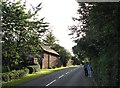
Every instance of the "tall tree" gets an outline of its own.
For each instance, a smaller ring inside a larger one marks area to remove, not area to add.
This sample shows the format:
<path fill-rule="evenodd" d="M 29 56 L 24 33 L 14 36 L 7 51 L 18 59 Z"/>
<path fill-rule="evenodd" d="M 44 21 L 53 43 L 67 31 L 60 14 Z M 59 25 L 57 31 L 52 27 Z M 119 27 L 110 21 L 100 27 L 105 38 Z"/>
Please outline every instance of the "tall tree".
<path fill-rule="evenodd" d="M 71 57 L 71 55 L 69 51 L 68 51 L 63 47 L 58 44 L 57 43 L 58 40 L 56 38 L 53 34 L 52 30 L 49 29 L 47 32 L 47 33 L 44 39 L 43 38 L 43 42 L 44 44 L 49 46 L 53 49 L 59 53 L 61 62 L 62 62 L 63 66 L 66 66 L 67 62 Z"/>
<path fill-rule="evenodd" d="M 56 45 L 57 40 L 58 41 L 54 35 L 53 36 L 53 31 L 49 29 L 47 32 L 47 33 L 44 39 L 43 38 L 43 42 L 44 44 L 52 47 L 55 43 Z"/>
<path fill-rule="evenodd" d="M 77 43 L 75 51 L 78 47 L 79 49 L 80 54 L 81 54 L 87 57 L 91 58 L 91 60 L 93 68 L 93 71 L 96 75 L 97 73 L 97 79 L 98 85 L 119 85 L 120 78 L 119 71 L 120 71 L 119 66 L 120 68 L 119 61 L 120 61 L 118 51 L 119 53 L 119 47 L 120 43 L 119 38 L 119 32 L 118 27 L 119 23 L 118 23 L 120 19 L 119 18 L 119 12 L 120 4 L 118 3 L 79 3 L 80 8 L 78 10 L 79 16 L 80 14 L 79 18 L 73 18 L 73 20 L 81 22 L 76 26 L 75 24 L 74 26 L 69 29 L 72 30 L 72 34 L 76 33 L 77 39 L 75 39 L 76 44 Z M 81 38 L 79 37 L 81 33 L 84 33 L 84 36 Z"/>
<path fill-rule="evenodd" d="M 3 49 L 2 47 L 3 65 L 3 70 L 5 65 L 6 66 L 11 70 L 16 66 L 14 65 L 20 65 L 21 61 L 23 61 L 23 59 L 25 59 L 28 54 L 38 52 L 38 44 L 40 43 L 39 40 L 41 37 L 43 32 L 44 33 L 47 29 L 45 28 L 49 26 L 48 25 L 46 22 L 43 22 L 44 19 L 38 19 L 35 17 L 38 11 L 39 11 L 40 5 L 38 5 L 38 9 L 37 7 L 32 13 L 30 10 L 27 12 L 26 11 L 25 3 L 23 4 L 22 5 L 20 1 L 16 2 L 3 1 L 2 4 L 2 28 L 3 36 L 2 41 L 3 41 L 2 45 Z"/>

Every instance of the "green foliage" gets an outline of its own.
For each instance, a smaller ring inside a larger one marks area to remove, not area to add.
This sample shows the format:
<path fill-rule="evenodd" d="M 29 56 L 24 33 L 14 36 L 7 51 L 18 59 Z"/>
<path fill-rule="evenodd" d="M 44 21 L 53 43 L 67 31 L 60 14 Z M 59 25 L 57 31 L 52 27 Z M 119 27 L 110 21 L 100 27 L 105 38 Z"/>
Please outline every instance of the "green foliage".
<path fill-rule="evenodd" d="M 73 55 L 71 59 L 75 62 L 72 64 L 76 65 L 80 65 L 80 60 L 76 54 L 74 56 Z"/>
<path fill-rule="evenodd" d="M 26 69 L 18 70 L 14 70 L 9 72 L 3 73 L 2 74 L 2 81 L 7 82 L 13 80 L 18 79 L 27 75 L 29 71 L 29 69 L 25 68 Z"/>
<path fill-rule="evenodd" d="M 38 11 L 39 11 L 41 7 L 40 6 L 41 4 L 38 5 L 33 11 L 32 13 L 29 9 L 29 11 L 26 11 L 26 9 L 25 2 L 23 5 L 20 1 L 16 2 L 2 1 L 2 30 L 3 34 L 2 41 L 2 50 L 3 66 L 8 66 L 10 70 L 13 70 L 15 66 L 19 66 L 23 60 L 24 62 L 29 53 L 30 54 L 34 56 L 37 56 L 38 54 L 40 40 L 43 35 L 47 29 L 48 25 L 48 23 L 44 22 L 44 18 L 40 19 L 37 19 L 36 15 Z M 19 69 L 21 69 L 20 67 Z"/>
<path fill-rule="evenodd" d="M 55 71 L 61 70 L 66 68 L 70 68 L 68 67 L 59 67 L 61 68 L 47 69 L 41 69 L 41 71 L 31 74 L 25 75 L 27 76 L 20 78 L 22 79 L 15 80 L 8 82 L 2 84 L 2 86 L 3 88 L 5 87 L 9 88 L 8 87 L 18 86 L 25 83 L 35 79 L 41 76 L 42 75 L 50 74 L 51 73 Z M 72 67 L 74 66 L 69 66 Z"/>
<path fill-rule="evenodd" d="M 8 82 L 10 79 L 8 74 L 3 73 L 2 76 L 2 81 Z"/>
<path fill-rule="evenodd" d="M 43 43 L 46 45 L 53 46 L 51 45 L 55 44 L 56 40 L 57 41 L 55 37 L 52 32 L 52 30 L 49 30 L 46 35 L 46 37 L 47 38 L 43 39 Z"/>
<path fill-rule="evenodd" d="M 46 33 L 46 37 L 47 38 L 43 39 L 43 43 L 46 45 L 50 46 L 51 48 L 59 53 L 60 57 L 60 61 L 62 62 L 63 66 L 66 66 L 67 61 L 71 58 L 71 55 L 69 51 L 68 51 L 63 47 L 56 43 L 58 41 L 54 35 L 53 35 L 52 31 L 48 31 L 47 35 Z M 54 62 L 53 64 L 55 64 Z"/>
<path fill-rule="evenodd" d="M 119 61 L 120 61 L 118 52 L 119 52 L 120 49 L 119 48 L 120 43 L 119 42 L 120 33 L 118 29 L 119 21 L 119 10 L 120 6 L 119 3 L 79 3 L 80 7 L 77 12 L 81 15 L 80 16 L 79 18 L 73 18 L 73 20 L 78 21 L 81 23 L 76 26 L 75 24 L 73 27 L 70 27 L 70 30 L 72 30 L 72 34 L 77 34 L 75 40 L 75 41 L 77 44 L 77 45 L 73 47 L 73 49 L 74 53 L 78 55 L 81 59 L 85 59 L 83 58 L 88 57 L 91 59 L 91 63 L 93 67 L 93 71 L 96 77 L 98 84 L 99 85 L 103 86 L 110 85 L 112 86 L 119 85 L 120 78 L 119 71 L 120 71 L 119 66 Z M 83 34 L 84 34 L 82 37 L 80 36 Z M 82 22 L 82 26 L 81 24 Z"/>
<path fill-rule="evenodd" d="M 29 74 L 33 74 L 32 73 L 40 71 L 40 66 L 38 65 L 30 65 L 32 66 L 27 66 L 27 67 L 29 70 Z"/>
<path fill-rule="evenodd" d="M 63 47 L 58 44 L 55 44 L 52 48 L 59 53 L 61 62 L 62 62 L 63 66 L 66 66 L 67 62 L 71 57 L 71 55 L 69 51 L 68 51 Z"/>
<path fill-rule="evenodd" d="M 2 66 L 2 72 L 6 72 L 10 71 L 9 67 L 7 66 Z"/>
<path fill-rule="evenodd" d="M 29 74 L 29 69 L 27 68 L 24 69 L 25 73 L 25 74 Z"/>

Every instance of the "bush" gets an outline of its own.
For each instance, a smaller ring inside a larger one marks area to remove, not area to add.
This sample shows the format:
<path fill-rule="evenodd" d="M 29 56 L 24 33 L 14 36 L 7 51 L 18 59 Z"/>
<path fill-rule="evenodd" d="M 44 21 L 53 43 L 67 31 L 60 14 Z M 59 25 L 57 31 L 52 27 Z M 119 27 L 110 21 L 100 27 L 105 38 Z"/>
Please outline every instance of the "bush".
<path fill-rule="evenodd" d="M 19 75 L 18 71 L 11 72 L 14 74 L 14 79 L 18 79 L 19 77 L 18 73 Z"/>
<path fill-rule="evenodd" d="M 14 80 L 15 78 L 14 72 L 10 72 L 8 73 L 10 80 Z"/>
<path fill-rule="evenodd" d="M 24 69 L 25 73 L 25 74 L 29 74 L 29 69 L 27 68 Z"/>
<path fill-rule="evenodd" d="M 2 76 L 2 81 L 7 82 L 10 80 L 9 75 L 5 73 L 3 73 Z"/>
<path fill-rule="evenodd" d="M 35 72 L 38 72 L 40 70 L 40 66 L 38 65 L 32 65 L 27 67 L 29 70 L 29 74 L 31 74 Z"/>
<path fill-rule="evenodd" d="M 40 71 L 40 66 L 39 65 L 35 65 L 34 68 L 34 72 L 36 72 Z"/>
<path fill-rule="evenodd" d="M 24 77 L 26 75 L 24 70 L 19 70 L 18 73 L 19 78 Z"/>
<path fill-rule="evenodd" d="M 27 76 L 25 75 L 29 73 L 29 69 L 28 68 L 24 68 L 26 69 L 16 70 L 18 71 L 14 70 L 10 72 L 4 73 L 2 75 L 2 81 L 7 82 L 11 80 L 14 80 L 25 76 Z"/>

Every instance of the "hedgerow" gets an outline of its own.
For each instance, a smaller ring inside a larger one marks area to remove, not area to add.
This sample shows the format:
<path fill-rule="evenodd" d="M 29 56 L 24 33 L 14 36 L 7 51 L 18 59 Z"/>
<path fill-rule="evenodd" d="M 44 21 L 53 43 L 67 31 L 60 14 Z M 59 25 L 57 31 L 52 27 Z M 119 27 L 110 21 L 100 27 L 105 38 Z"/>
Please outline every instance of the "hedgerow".
<path fill-rule="evenodd" d="M 29 75 L 29 69 L 27 68 L 19 70 L 17 70 L 9 71 L 11 72 L 2 73 L 2 80 L 3 82 L 7 82 L 13 80 L 18 79 L 27 75 L 28 73 Z"/>

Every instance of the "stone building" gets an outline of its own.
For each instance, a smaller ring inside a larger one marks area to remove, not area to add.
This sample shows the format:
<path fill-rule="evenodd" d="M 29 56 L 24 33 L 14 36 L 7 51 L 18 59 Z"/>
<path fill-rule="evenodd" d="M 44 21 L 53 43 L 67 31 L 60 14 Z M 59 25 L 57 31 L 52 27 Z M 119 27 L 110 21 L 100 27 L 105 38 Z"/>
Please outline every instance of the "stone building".
<path fill-rule="evenodd" d="M 40 45 L 41 49 L 40 54 L 41 58 L 39 62 L 40 62 L 41 69 L 42 68 L 51 68 L 60 67 L 61 66 L 61 62 L 59 56 L 59 55 L 56 51 L 52 49 L 48 46 L 42 45 Z"/>

